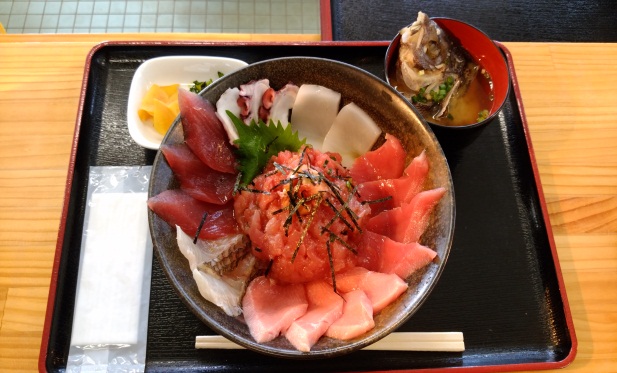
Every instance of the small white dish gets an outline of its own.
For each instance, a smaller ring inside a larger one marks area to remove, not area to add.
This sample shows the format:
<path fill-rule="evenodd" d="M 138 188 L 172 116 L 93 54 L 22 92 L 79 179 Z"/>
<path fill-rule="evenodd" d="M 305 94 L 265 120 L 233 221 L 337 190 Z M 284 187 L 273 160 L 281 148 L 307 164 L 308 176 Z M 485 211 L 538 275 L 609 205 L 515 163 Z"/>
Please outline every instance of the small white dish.
<path fill-rule="evenodd" d="M 226 75 L 248 65 L 246 62 L 232 58 L 203 56 L 169 56 L 150 59 L 141 64 L 135 72 L 129 91 L 127 113 L 127 122 L 130 135 L 136 143 L 143 147 L 157 150 L 164 136 L 156 132 L 151 122 L 142 122 L 138 115 L 138 109 L 145 94 L 152 84 L 165 85 L 178 84 L 182 87 L 187 89 L 196 81 L 202 81 L 215 80 L 219 78 L 218 73 Z"/>

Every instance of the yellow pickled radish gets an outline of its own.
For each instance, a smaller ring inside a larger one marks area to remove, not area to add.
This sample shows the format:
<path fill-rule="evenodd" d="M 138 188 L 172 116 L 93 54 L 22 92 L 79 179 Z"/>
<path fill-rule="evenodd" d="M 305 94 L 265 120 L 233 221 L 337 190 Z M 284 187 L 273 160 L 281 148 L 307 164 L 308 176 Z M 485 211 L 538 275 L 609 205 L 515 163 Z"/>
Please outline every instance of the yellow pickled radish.
<path fill-rule="evenodd" d="M 154 83 L 148 90 L 145 95 L 138 110 L 138 115 L 143 123 L 151 119 L 156 131 L 162 134 L 165 134 L 179 113 L 178 96 L 178 90 L 179 84 L 175 84 L 166 86 L 160 86 Z"/>

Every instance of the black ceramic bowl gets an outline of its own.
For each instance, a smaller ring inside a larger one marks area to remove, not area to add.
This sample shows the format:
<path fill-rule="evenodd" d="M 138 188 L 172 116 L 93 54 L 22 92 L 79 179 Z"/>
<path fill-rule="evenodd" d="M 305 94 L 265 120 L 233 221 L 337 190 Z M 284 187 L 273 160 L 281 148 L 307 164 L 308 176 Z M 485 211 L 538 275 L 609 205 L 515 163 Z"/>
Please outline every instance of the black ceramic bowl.
<path fill-rule="evenodd" d="M 352 352 L 377 341 L 395 330 L 417 311 L 435 286 L 444 268 L 451 244 L 454 226 L 455 207 L 451 175 L 444 154 L 432 131 L 409 102 L 383 81 L 364 71 L 347 64 L 318 58 L 292 57 L 259 62 L 225 76 L 215 82 L 200 94 L 214 104 L 226 89 L 257 79 L 268 78 L 272 87 L 279 89 L 290 81 L 298 85 L 306 83 L 321 85 L 342 93 L 342 105 L 353 102 L 366 111 L 383 130 L 398 137 L 408 152 L 408 162 L 422 151 L 426 150 L 431 169 L 425 188 L 445 187 L 447 192 L 434 211 L 430 226 L 422 238 L 422 243 L 436 250 L 440 258 L 410 279 L 410 288 L 392 304 L 375 316 L 376 327 L 363 335 L 348 342 L 322 337 L 308 354 L 296 350 L 283 336 L 267 343 L 258 343 L 253 340 L 246 325 L 241 319 L 228 316 L 218 307 L 203 299 L 199 293 L 186 260 L 177 248 L 175 230 L 153 213 L 149 212 L 149 222 L 156 255 L 170 282 L 189 309 L 202 321 L 215 331 L 246 348 L 268 355 L 299 359 L 332 357 Z M 160 150 L 154 162 L 148 196 L 154 196 L 165 190 L 179 187 L 178 183 Z M 183 143 L 182 127 L 178 118 L 163 140 L 163 144 Z M 383 136 L 375 146 L 382 145 Z"/>

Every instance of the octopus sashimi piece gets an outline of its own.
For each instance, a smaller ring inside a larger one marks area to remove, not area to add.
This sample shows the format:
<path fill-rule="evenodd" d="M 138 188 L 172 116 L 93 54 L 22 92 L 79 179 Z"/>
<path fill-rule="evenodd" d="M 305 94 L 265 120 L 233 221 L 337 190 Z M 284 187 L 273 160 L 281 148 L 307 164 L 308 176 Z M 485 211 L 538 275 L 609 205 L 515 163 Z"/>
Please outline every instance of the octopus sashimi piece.
<path fill-rule="evenodd" d="M 338 294 L 334 293 L 332 286 L 326 281 L 313 281 L 305 285 L 306 293 L 309 306 L 306 314 L 294 321 L 286 332 L 285 335 L 292 345 L 300 351 L 308 352 L 311 348 L 335 321 L 340 318 L 343 312 L 343 299 Z"/>
<path fill-rule="evenodd" d="M 178 98 L 181 118 L 185 141 L 188 146 L 200 160 L 213 169 L 222 172 L 236 174 L 236 159 L 233 151 L 233 147 L 229 144 L 227 134 L 221 122 L 217 117 L 215 109 L 212 104 L 199 95 L 180 88 Z"/>
<path fill-rule="evenodd" d="M 387 140 L 378 148 L 368 152 L 356 159 L 350 169 L 350 173 L 353 180 L 356 184 L 362 183 L 368 181 L 386 179 L 395 179 L 401 177 L 405 168 L 405 164 L 406 152 L 399 140 L 394 135 L 386 134 L 385 139 Z"/>
<path fill-rule="evenodd" d="M 420 155 L 416 156 L 406 168 L 402 177 L 395 179 L 386 179 L 367 181 L 357 185 L 357 191 L 362 201 L 374 201 L 386 199 L 381 202 L 369 204 L 373 214 L 377 214 L 385 210 L 400 207 L 403 203 L 407 203 L 423 189 L 423 185 L 428 175 L 429 167 L 428 161 L 424 150 Z M 387 199 L 389 196 L 393 198 Z"/>
<path fill-rule="evenodd" d="M 234 141 L 238 139 L 239 137 L 238 133 L 227 111 L 231 112 L 235 117 L 240 118 L 240 106 L 238 105 L 239 93 L 239 89 L 234 87 L 226 90 L 220 97 L 216 104 L 216 112 L 217 116 L 223 125 L 223 127 L 227 134 L 230 144 L 234 146 Z"/>
<path fill-rule="evenodd" d="M 339 153 L 342 157 L 342 164 L 346 167 L 351 167 L 356 158 L 364 154 L 371 149 L 382 132 L 379 127 L 367 113 L 354 103 L 349 103 L 342 108 L 336 117 L 330 129 L 327 133 L 323 141 L 322 150 L 326 151 Z"/>
<path fill-rule="evenodd" d="M 399 207 L 384 211 L 369 219 L 366 226 L 367 230 L 386 236 L 397 242 L 406 243 L 417 242 L 425 231 L 429 223 L 431 213 L 433 209 L 446 192 L 445 188 L 438 188 L 418 193 L 409 203 L 406 203 Z"/>
<path fill-rule="evenodd" d="M 408 284 L 395 274 L 388 274 L 375 271 L 370 271 L 362 267 L 356 267 L 349 270 L 336 274 L 335 279 L 338 292 L 346 293 L 355 290 L 362 290 L 370 300 L 374 314 L 380 311 L 395 300 L 407 290 Z"/>
<path fill-rule="evenodd" d="M 175 175 L 180 181 L 181 188 L 194 198 L 206 202 L 221 205 L 225 204 L 231 200 L 236 178 L 234 174 L 220 172 L 212 169 L 205 164 L 184 144 L 176 144 L 174 145 L 162 145 L 161 150 Z"/>
<path fill-rule="evenodd" d="M 359 336 L 372 329 L 375 325 L 373 314 L 374 313 L 371 302 L 367 295 L 361 290 L 354 290 L 342 295 L 345 301 L 344 303 L 342 316 L 331 325 L 326 332 L 325 335 L 332 338 L 343 340 L 349 340 Z"/>
<path fill-rule="evenodd" d="M 306 138 L 307 143 L 313 145 L 314 148 L 320 150 L 323 142 L 335 119 L 339 111 L 341 94 L 328 88 L 322 86 L 309 84 L 302 84 L 299 89 L 294 104 L 291 117 L 291 122 L 294 130 L 298 131 L 300 138 Z"/>
<path fill-rule="evenodd" d="M 359 264 L 370 270 L 390 274 L 394 273 L 404 280 L 416 271 L 431 263 L 437 255 L 435 251 L 416 242 L 406 244 L 394 241 L 385 236 L 375 233 L 366 230 L 362 235 L 362 239 L 358 245 L 358 258 Z"/>
<path fill-rule="evenodd" d="M 299 87 L 293 84 L 288 84 L 276 92 L 273 99 L 271 107 L 269 109 L 269 117 L 275 124 L 279 122 L 285 129 L 289 123 L 289 114 L 294 105 L 298 93 Z"/>
<path fill-rule="evenodd" d="M 196 200 L 187 193 L 179 189 L 165 190 L 159 194 L 148 199 L 148 207 L 163 220 L 173 227 L 180 226 L 183 231 L 191 237 L 195 236 L 204 216 L 206 216 L 198 237 L 201 239 L 217 239 L 232 234 L 236 234 L 240 233 L 237 223 L 234 216 L 233 206 L 231 203 L 226 205 L 216 205 Z"/>
<path fill-rule="evenodd" d="M 239 90 L 239 97 L 237 102 L 240 109 L 240 117 L 244 122 L 245 124 L 249 124 L 253 121 L 257 122 L 260 118 L 260 108 L 262 107 L 264 95 L 268 92 L 272 94 L 268 79 L 262 79 L 260 80 L 252 81 L 246 84 L 240 85 Z"/>
<path fill-rule="evenodd" d="M 207 300 L 220 307 L 228 315 L 233 317 L 238 316 L 242 313 L 242 298 L 254 270 L 256 259 L 250 255 L 246 255 L 238 264 L 234 270 L 221 275 L 209 268 L 196 268 L 192 269 L 192 274 L 201 295 Z"/>
<path fill-rule="evenodd" d="M 281 285 L 270 279 L 263 276 L 259 276 L 251 281 L 242 300 L 242 306 L 244 314 L 244 318 L 248 326 L 250 333 L 258 343 L 268 342 L 285 332 L 294 321 L 306 313 L 308 306 L 304 285 L 300 284 Z"/>

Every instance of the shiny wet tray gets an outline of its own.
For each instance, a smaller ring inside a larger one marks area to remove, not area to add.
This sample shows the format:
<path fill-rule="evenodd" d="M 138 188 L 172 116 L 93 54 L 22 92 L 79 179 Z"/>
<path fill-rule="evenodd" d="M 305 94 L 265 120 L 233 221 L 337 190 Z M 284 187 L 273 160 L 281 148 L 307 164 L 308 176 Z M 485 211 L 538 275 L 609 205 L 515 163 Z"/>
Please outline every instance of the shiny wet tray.
<path fill-rule="evenodd" d="M 457 204 L 456 228 L 451 253 L 440 281 L 428 300 L 399 331 L 463 331 L 467 350 L 462 353 L 422 352 L 359 351 L 342 357 L 302 362 L 264 356 L 250 351 L 226 350 L 198 350 L 194 348 L 195 336 L 213 334 L 179 299 L 156 260 L 153 264 L 147 356 L 147 370 L 156 371 L 261 372 L 293 371 L 320 372 L 344 372 L 447 368 L 503 370 L 559 368 L 569 363 L 576 353 L 576 341 L 552 238 L 533 158 L 526 136 L 526 122 L 517 102 L 518 86 L 514 80 L 511 92 L 500 116 L 487 126 L 463 133 L 436 132 L 451 169 Z M 55 289 L 54 308 L 44 333 L 42 364 L 49 371 L 63 371 L 69 347 L 83 219 L 88 167 L 106 165 L 151 165 L 157 152 L 142 148 L 131 140 L 126 125 L 126 102 L 133 73 L 144 59 L 169 55 L 207 55 L 237 58 L 249 63 L 278 57 L 302 55 L 336 59 L 362 68 L 383 79 L 383 60 L 388 43 L 365 43 L 311 44 L 302 45 L 226 44 L 152 44 L 108 43 L 95 48 L 87 62 L 87 72 L 78 119 L 80 130 L 75 140 L 77 147 L 72 157 L 67 192 L 69 207 L 63 217 L 55 267 L 58 275 L 51 285 Z"/>

